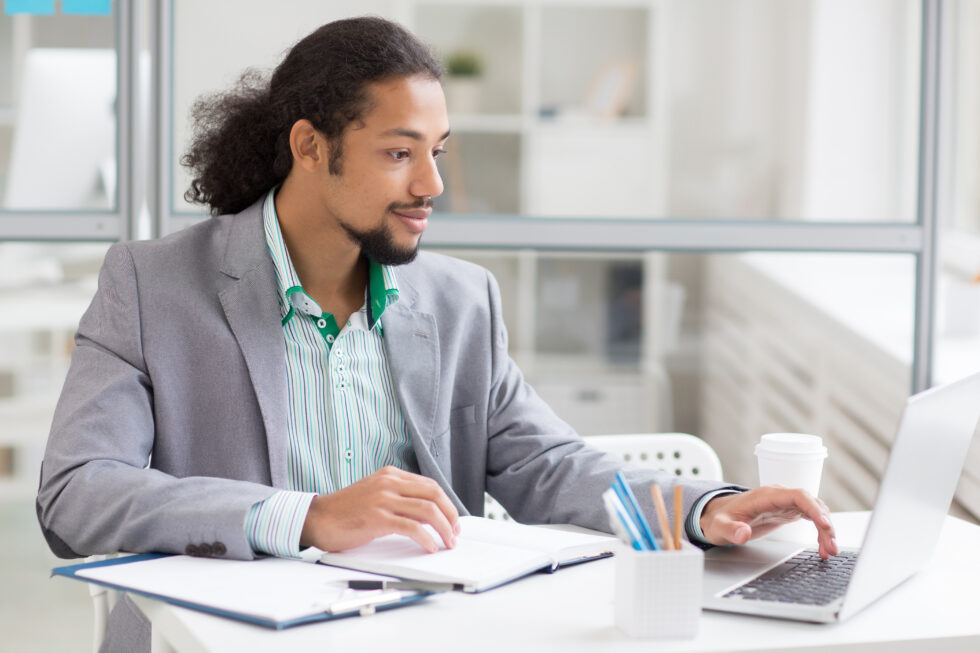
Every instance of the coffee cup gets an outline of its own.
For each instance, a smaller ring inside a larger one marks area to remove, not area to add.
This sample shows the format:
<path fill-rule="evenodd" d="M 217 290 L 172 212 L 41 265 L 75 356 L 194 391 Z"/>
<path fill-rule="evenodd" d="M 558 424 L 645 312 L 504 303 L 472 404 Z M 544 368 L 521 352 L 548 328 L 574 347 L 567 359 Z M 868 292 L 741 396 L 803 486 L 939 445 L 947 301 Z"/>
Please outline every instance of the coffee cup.
<path fill-rule="evenodd" d="M 790 488 L 802 488 L 814 496 L 818 496 L 824 460 L 827 456 L 827 448 L 823 445 L 821 436 L 798 433 L 770 433 L 762 436 L 755 448 L 755 454 L 758 460 L 759 478 L 760 485 L 779 485 Z M 773 537 L 780 539 L 788 539 L 810 543 L 816 541 L 816 529 L 809 521 L 802 521 L 786 525 L 774 532 Z"/>

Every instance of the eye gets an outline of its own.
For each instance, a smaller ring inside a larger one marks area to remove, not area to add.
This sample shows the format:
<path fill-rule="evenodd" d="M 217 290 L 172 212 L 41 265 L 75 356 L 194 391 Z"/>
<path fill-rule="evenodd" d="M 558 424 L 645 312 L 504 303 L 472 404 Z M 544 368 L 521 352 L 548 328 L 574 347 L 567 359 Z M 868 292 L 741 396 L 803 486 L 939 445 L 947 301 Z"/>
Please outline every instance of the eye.
<path fill-rule="evenodd" d="M 433 150 L 433 158 L 437 158 L 442 155 L 447 153 L 445 149 L 438 148 L 440 149 L 437 149 Z"/>
<path fill-rule="evenodd" d="M 403 160 L 409 158 L 409 152 L 406 150 L 400 150 L 396 151 L 392 151 L 388 153 L 393 159 L 398 160 Z"/>

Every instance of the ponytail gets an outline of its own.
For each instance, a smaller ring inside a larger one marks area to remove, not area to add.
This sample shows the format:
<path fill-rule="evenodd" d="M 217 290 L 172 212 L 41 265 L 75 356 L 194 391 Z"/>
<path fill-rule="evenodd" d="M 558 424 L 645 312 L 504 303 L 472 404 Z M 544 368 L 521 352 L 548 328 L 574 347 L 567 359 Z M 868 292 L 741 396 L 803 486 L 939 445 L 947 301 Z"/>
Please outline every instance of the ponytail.
<path fill-rule="evenodd" d="M 269 85 L 257 71 L 245 71 L 232 92 L 204 96 L 194 103 L 191 114 L 196 130 L 190 149 L 181 159 L 181 164 L 189 168 L 194 174 L 190 187 L 184 194 L 186 201 L 209 205 L 211 215 L 238 213 L 256 201 L 270 189 L 282 182 L 289 171 L 291 162 L 281 162 L 277 152 L 278 141 L 288 139 L 288 133 L 282 136 L 269 97 Z"/>

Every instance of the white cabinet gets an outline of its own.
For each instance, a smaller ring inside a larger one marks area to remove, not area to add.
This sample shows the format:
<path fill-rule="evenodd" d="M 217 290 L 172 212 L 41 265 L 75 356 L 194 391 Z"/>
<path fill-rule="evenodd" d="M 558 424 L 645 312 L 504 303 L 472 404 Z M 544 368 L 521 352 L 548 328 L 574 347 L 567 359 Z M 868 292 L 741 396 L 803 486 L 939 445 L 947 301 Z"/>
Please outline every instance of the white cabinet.
<path fill-rule="evenodd" d="M 662 359 L 676 341 L 683 298 L 678 296 L 675 284 L 666 284 L 664 253 L 630 254 L 531 251 L 449 250 L 445 253 L 486 266 L 500 283 L 503 317 L 509 332 L 509 350 L 528 381 L 557 414 L 583 435 L 673 430 L 672 391 Z"/>
<path fill-rule="evenodd" d="M 443 168 L 447 188 L 436 209 L 456 213 L 516 213 L 533 216 L 592 217 L 635 217 L 662 214 L 665 206 L 664 177 L 667 151 L 667 58 L 662 51 L 665 46 L 666 3 L 655 0 L 617 2 L 534 0 L 513 3 L 503 0 L 421 0 L 404 3 L 401 18 L 446 62 L 459 53 L 474 54 L 483 70 L 462 94 L 456 76 L 447 73 L 444 83 L 453 133 Z"/>

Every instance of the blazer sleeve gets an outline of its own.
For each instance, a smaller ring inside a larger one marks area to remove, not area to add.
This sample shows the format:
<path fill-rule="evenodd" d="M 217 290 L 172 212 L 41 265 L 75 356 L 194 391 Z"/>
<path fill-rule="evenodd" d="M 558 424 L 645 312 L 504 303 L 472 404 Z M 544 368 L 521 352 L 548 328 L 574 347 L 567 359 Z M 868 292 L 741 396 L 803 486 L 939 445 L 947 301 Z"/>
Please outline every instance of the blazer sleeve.
<path fill-rule="evenodd" d="M 488 413 L 487 490 L 519 521 L 527 523 L 570 523 L 608 532 L 610 528 L 600 495 L 609 488 L 617 471 L 623 470 L 647 516 L 655 515 L 649 485 L 657 482 L 667 491 L 677 482 L 683 487 L 685 517 L 706 492 L 728 487 L 738 488 L 729 484 L 683 479 L 668 473 L 626 465 L 615 457 L 586 445 L 568 424 L 561 420 L 524 379 L 518 367 L 508 354 L 506 329 L 502 320 L 499 290 L 495 279 L 487 273 L 488 302 L 491 308 L 491 333 L 492 377 Z"/>
<path fill-rule="evenodd" d="M 56 408 L 42 466 L 37 508 L 41 528 L 54 554 L 64 558 L 123 551 L 134 552 L 197 553 L 246 559 L 254 557 L 243 530 L 248 508 L 276 491 L 260 483 L 207 477 L 178 478 L 150 467 L 155 435 L 153 383 L 142 354 L 140 305 L 136 272 L 131 253 L 124 242 L 110 247 L 99 278 L 99 289 L 80 322 L 65 384 Z"/>

